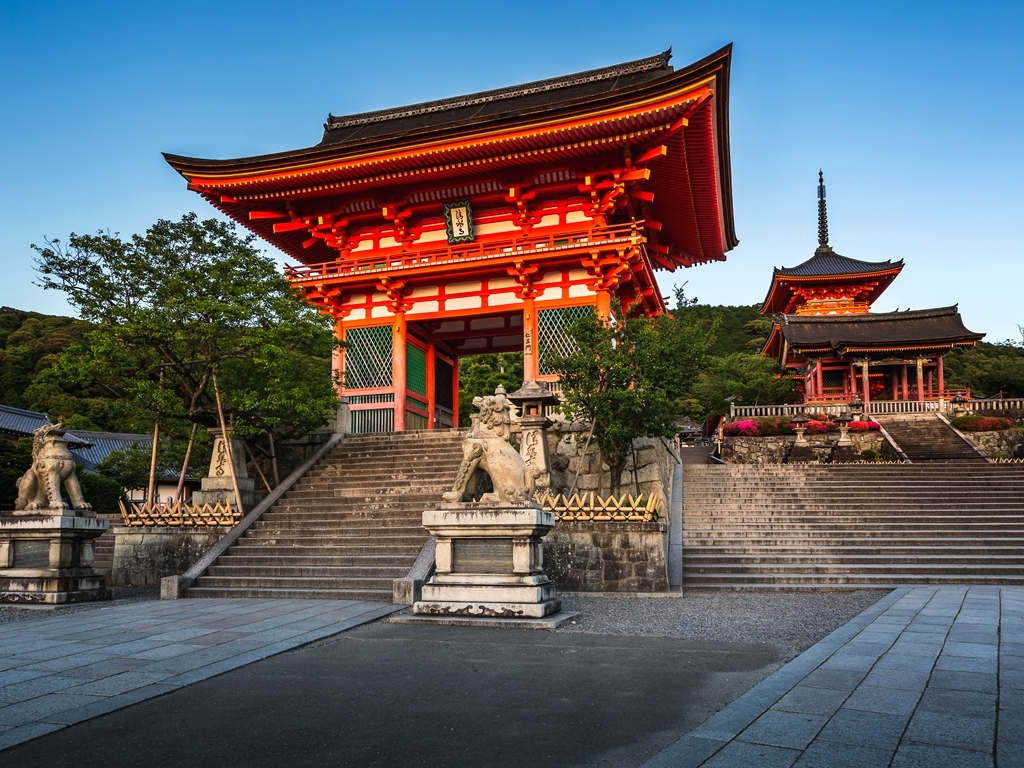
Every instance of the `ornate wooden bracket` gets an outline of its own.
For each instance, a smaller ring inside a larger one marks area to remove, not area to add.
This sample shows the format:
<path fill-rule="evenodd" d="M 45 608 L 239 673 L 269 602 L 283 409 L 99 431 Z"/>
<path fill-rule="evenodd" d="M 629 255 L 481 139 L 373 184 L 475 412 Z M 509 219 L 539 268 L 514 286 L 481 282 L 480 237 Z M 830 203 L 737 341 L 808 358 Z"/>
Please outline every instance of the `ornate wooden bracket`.
<path fill-rule="evenodd" d="M 508 274 L 513 277 L 520 286 L 516 292 L 516 296 L 521 299 L 530 298 L 536 296 L 538 292 L 533 283 L 533 279 L 540 268 L 536 265 L 528 265 L 524 262 L 518 260 L 513 266 L 507 268 Z"/>
<path fill-rule="evenodd" d="M 408 289 L 404 280 L 388 277 L 382 277 L 378 282 L 378 288 L 388 296 L 390 309 L 395 313 L 407 311 L 412 305 L 405 300 L 408 292 Z"/>

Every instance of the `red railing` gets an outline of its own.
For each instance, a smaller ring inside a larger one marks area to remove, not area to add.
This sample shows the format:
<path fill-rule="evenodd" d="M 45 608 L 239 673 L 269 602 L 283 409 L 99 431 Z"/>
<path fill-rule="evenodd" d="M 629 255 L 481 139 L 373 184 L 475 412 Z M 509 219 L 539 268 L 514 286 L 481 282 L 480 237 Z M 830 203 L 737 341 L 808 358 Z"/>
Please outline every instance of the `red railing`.
<path fill-rule="evenodd" d="M 546 253 L 577 250 L 594 251 L 618 245 L 633 245 L 643 242 L 643 220 L 635 223 L 577 230 L 562 229 L 547 234 L 513 238 L 483 240 L 472 243 L 456 245 L 425 244 L 394 248 L 352 253 L 336 261 L 297 267 L 285 266 L 285 276 L 293 282 L 319 281 L 328 278 L 397 271 L 452 262 L 528 257 Z"/>

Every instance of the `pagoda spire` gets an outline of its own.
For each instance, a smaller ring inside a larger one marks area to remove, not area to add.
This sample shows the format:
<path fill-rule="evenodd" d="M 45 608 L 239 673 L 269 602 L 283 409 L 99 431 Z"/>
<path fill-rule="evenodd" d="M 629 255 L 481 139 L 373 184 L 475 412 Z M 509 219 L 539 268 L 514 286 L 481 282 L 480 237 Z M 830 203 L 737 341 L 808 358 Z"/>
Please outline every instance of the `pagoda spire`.
<path fill-rule="evenodd" d="M 827 221 L 826 194 L 825 186 L 823 182 L 823 173 L 819 168 L 818 203 L 818 232 L 819 250 L 830 250 Z"/>

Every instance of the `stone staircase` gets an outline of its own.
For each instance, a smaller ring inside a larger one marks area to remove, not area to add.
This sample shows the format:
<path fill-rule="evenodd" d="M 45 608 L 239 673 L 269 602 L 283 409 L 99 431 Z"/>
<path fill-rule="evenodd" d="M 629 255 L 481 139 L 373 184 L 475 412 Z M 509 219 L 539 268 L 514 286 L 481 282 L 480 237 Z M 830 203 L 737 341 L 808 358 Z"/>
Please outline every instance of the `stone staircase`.
<path fill-rule="evenodd" d="M 109 575 L 112 569 L 114 555 L 115 539 L 113 529 L 115 525 L 122 525 L 122 515 L 97 514 L 97 516 L 107 520 L 110 528 L 94 541 L 95 554 L 94 567 L 102 573 Z"/>
<path fill-rule="evenodd" d="M 439 502 L 442 494 L 451 487 L 462 456 L 460 431 L 432 431 L 347 436 L 247 531 L 186 592 L 186 597 L 314 598 L 392 601 L 392 580 L 406 575 L 429 535 L 421 525 L 423 510 Z"/>
<path fill-rule="evenodd" d="M 756 588 L 801 589 L 882 587 L 903 584 L 1024 584 L 1024 466 L 927 462 L 909 465 L 685 466 L 683 477 L 683 586 L 728 589 Z"/>
<path fill-rule="evenodd" d="M 875 417 L 913 463 L 928 462 L 964 461 L 978 463 L 985 462 L 984 458 L 946 423 L 932 413 L 926 415 Z"/>

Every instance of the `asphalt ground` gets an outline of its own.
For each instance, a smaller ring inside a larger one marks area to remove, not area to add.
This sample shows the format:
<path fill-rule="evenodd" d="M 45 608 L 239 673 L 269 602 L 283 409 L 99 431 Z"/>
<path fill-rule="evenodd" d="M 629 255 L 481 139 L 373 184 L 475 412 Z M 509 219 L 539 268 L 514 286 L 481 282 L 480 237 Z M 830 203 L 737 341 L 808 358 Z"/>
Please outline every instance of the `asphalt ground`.
<path fill-rule="evenodd" d="M 767 644 L 722 643 L 659 638 L 393 625 L 380 622 L 295 650 L 6 750 L 0 756 L 3 766 L 149 766 L 511 766 L 637 766 L 646 761 L 779 667 L 792 654 L 789 648 Z"/>

